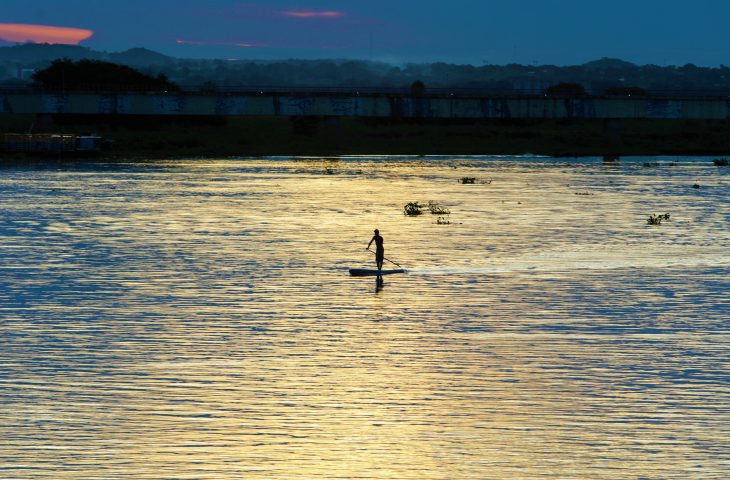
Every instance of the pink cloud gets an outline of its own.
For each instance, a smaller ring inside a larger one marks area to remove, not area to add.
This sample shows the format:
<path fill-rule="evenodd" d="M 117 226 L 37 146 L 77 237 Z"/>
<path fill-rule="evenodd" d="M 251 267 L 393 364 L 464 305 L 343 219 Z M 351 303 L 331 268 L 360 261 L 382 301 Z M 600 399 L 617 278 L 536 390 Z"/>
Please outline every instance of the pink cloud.
<path fill-rule="evenodd" d="M 42 25 L 24 24 L 0 23 L 0 39 L 11 42 L 27 42 L 40 43 L 63 44 L 79 44 L 80 42 L 89 38 L 94 34 L 94 31 L 85 29 Z"/>
<path fill-rule="evenodd" d="M 306 10 L 302 11 L 285 11 L 281 12 L 281 14 L 288 17 L 309 19 L 314 18 L 320 18 L 331 19 L 343 17 L 347 14 L 346 13 L 337 11 L 315 11 Z"/>

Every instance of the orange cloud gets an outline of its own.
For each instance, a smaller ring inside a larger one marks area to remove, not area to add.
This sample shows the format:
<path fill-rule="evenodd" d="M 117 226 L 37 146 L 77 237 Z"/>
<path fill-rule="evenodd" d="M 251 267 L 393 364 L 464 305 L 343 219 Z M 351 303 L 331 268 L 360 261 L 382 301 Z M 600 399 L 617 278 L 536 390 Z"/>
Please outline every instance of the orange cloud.
<path fill-rule="evenodd" d="M 281 13 L 285 16 L 299 18 L 338 18 L 347 15 L 343 12 L 335 11 L 285 11 Z"/>
<path fill-rule="evenodd" d="M 82 41 L 91 37 L 95 33 L 91 30 L 76 28 L 48 26 L 42 25 L 22 24 L 0 23 L 0 39 L 11 42 L 27 42 L 40 43 L 63 44 L 78 44 Z"/>

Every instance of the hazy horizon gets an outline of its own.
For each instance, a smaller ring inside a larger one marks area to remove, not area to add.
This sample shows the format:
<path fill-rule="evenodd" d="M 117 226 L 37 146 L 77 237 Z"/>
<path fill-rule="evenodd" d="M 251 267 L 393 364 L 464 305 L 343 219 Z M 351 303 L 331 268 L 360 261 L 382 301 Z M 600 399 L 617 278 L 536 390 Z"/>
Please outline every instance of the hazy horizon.
<path fill-rule="evenodd" d="M 235 62 L 259 62 L 263 63 L 295 61 L 326 61 L 337 62 L 358 61 L 389 64 L 395 66 L 399 66 L 440 63 L 444 63 L 456 66 L 466 65 L 478 67 L 487 66 L 505 67 L 511 65 L 550 67 L 579 67 L 588 64 L 601 61 L 614 61 L 628 63 L 638 67 L 648 66 L 675 67 L 680 68 L 688 64 L 692 64 L 699 67 L 708 68 L 729 67 L 725 65 L 717 65 L 705 66 L 690 62 L 683 64 L 673 64 L 659 65 L 655 63 L 636 63 L 622 58 L 610 57 L 593 58 L 580 63 L 569 64 L 541 63 L 537 64 L 517 63 L 481 63 L 483 64 L 453 62 L 448 60 L 418 61 L 408 61 L 398 62 L 374 59 L 375 60 L 346 57 L 318 57 L 306 58 L 292 57 L 270 58 L 246 58 L 234 59 L 218 57 L 188 57 L 172 54 L 167 54 L 149 47 L 141 46 L 132 46 L 128 48 L 114 49 L 99 49 L 80 44 L 49 44 L 28 42 L 24 43 L 5 42 L 0 39 L 0 48 L 21 47 L 27 45 L 36 45 L 40 46 L 55 45 L 66 47 L 79 47 L 86 48 L 95 53 L 110 54 L 119 54 L 134 50 L 145 50 L 154 54 L 159 54 L 167 56 L 175 60 L 188 61 L 214 61 L 219 60 Z"/>

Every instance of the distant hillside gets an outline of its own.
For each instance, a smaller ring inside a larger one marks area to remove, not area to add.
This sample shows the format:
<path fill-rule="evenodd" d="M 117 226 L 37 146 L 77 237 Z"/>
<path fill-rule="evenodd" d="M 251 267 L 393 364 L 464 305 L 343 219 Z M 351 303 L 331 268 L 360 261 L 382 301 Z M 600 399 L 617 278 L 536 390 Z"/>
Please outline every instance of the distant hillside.
<path fill-rule="evenodd" d="M 635 64 L 625 61 L 619 59 L 615 59 L 604 57 L 604 58 L 586 63 L 581 66 L 591 70 L 610 69 L 630 69 L 638 67 Z"/>
<path fill-rule="evenodd" d="M 110 53 L 108 56 L 108 61 L 120 64 L 132 66 L 168 65 L 176 62 L 174 58 L 143 48 L 133 48 L 124 52 L 116 53 Z"/>
<path fill-rule="evenodd" d="M 38 44 L 24 44 L 0 47 L 0 84 L 9 85 L 30 81 L 34 72 L 48 67 L 54 60 L 66 58 L 70 60 L 101 60 L 131 67 L 154 78 L 162 74 L 184 90 L 229 91 L 252 89 L 303 87 L 313 88 L 372 89 L 380 91 L 391 88 L 408 89 L 416 81 L 424 82 L 426 93 L 451 93 L 457 90 L 498 93 L 539 94 L 562 84 L 581 86 L 588 95 L 601 95 L 608 91 L 612 95 L 631 92 L 682 95 L 730 95 L 730 68 L 723 66 L 716 68 L 698 67 L 691 64 L 680 66 L 637 65 L 620 59 L 604 58 L 573 66 L 537 65 L 460 65 L 441 62 L 402 64 L 342 59 L 334 60 L 302 60 L 238 61 L 174 58 L 143 48 L 135 48 L 122 52 L 98 52 L 82 46 Z"/>
<path fill-rule="evenodd" d="M 56 59 L 63 58 L 68 58 L 72 60 L 90 59 L 95 60 L 104 58 L 106 54 L 92 50 L 83 46 L 71 45 L 49 44 L 37 44 L 27 43 L 12 46 L 0 47 L 0 61 L 11 62 L 17 62 L 26 64 L 42 62 L 50 62 Z"/>
<path fill-rule="evenodd" d="M 174 58 L 143 48 L 133 48 L 123 52 L 115 52 L 111 53 L 96 51 L 83 46 L 52 44 L 37 44 L 28 43 L 17 45 L 0 47 L 0 62 L 14 62 L 27 65 L 31 64 L 48 63 L 58 59 L 67 58 L 74 61 L 83 60 L 103 60 L 121 64 L 135 66 L 168 65 L 175 62 Z"/>

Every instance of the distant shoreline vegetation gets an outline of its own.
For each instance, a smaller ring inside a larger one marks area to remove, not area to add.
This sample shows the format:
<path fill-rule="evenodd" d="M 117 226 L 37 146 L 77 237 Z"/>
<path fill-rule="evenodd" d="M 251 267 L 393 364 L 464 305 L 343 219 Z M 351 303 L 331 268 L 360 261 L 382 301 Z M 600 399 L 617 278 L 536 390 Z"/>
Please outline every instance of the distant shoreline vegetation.
<path fill-rule="evenodd" d="M 111 158 L 174 158 L 284 155 L 289 156 L 384 155 L 492 155 L 603 156 L 710 155 L 725 158 L 730 154 L 730 122 L 703 120 L 623 120 L 621 126 L 621 141 L 618 146 L 607 143 L 604 120 L 487 120 L 469 121 L 421 119 L 417 121 L 348 117 L 338 119 L 311 117 L 303 124 L 300 118 L 275 116 L 249 117 L 210 117 L 130 116 L 61 115 L 45 117 L 46 124 L 39 124 L 35 115 L 0 114 L 0 132 L 26 132 L 32 126 L 34 132 L 81 134 L 96 133 L 104 140 L 101 155 Z M 717 161 L 716 165 L 722 169 L 725 162 Z M 9 156 L 0 152 L 0 160 Z M 476 184 L 489 179 L 475 179 Z"/>
<path fill-rule="evenodd" d="M 723 65 L 715 68 L 701 67 L 691 64 L 679 66 L 637 65 L 622 60 L 605 58 L 573 66 L 537 65 L 466 65 L 442 63 L 412 63 L 397 65 L 383 62 L 354 60 L 278 60 L 272 61 L 179 59 L 141 48 L 115 53 L 101 52 L 78 46 L 61 45 L 25 44 L 0 48 L 0 88 L 31 84 L 33 75 L 57 60 L 106 62 L 133 68 L 152 79 L 163 79 L 185 90 L 204 90 L 210 92 L 239 87 L 259 87 L 402 88 L 407 89 L 419 81 L 428 89 L 469 89 L 508 92 L 543 92 L 561 85 L 572 85 L 573 91 L 580 89 L 589 95 L 636 95 L 673 92 L 691 95 L 726 94 L 730 91 L 730 68 Z"/>
<path fill-rule="evenodd" d="M 67 58 L 53 61 L 50 66 L 33 74 L 32 78 L 37 85 L 47 90 L 65 90 L 78 91 L 103 89 L 107 91 L 150 91 L 175 92 L 180 90 L 178 86 L 168 80 L 164 74 L 160 74 L 156 77 L 142 73 L 130 67 L 100 60 L 85 60 L 73 61 Z"/>
<path fill-rule="evenodd" d="M 617 155 L 729 155 L 730 122 L 721 120 L 621 120 L 620 132 L 608 129 L 604 120 L 560 119 L 517 120 L 394 118 L 300 117 L 242 117 L 131 115 L 55 114 L 42 116 L 0 113 L 0 132 L 26 132 L 84 134 L 93 132 L 104 138 L 107 148 L 103 154 L 119 158 L 162 158 L 192 156 L 323 155 L 373 154 L 430 155 L 434 154 L 519 155 L 527 153 L 556 156 Z M 0 47 L 0 78 L 24 64 L 38 67 L 27 80 L 6 80 L 5 87 L 33 84 L 50 92 L 80 90 L 172 92 L 189 91 L 190 82 L 197 82 L 197 91 L 204 93 L 225 92 L 224 86 L 273 83 L 304 86 L 328 84 L 333 88 L 349 85 L 370 85 L 373 89 L 398 88 L 415 98 L 435 92 L 440 88 L 505 88 L 505 93 L 520 88 L 540 87 L 539 95 L 577 97 L 591 95 L 600 87 L 603 95 L 645 96 L 658 89 L 684 88 L 684 94 L 708 94 L 703 88 L 730 89 L 730 68 L 719 68 L 638 66 L 617 60 L 605 59 L 575 67 L 506 65 L 498 66 L 449 65 L 441 63 L 398 66 L 375 62 L 353 61 L 286 61 L 266 62 L 176 59 L 140 48 L 117 54 L 94 52 L 83 47 L 51 45 L 22 45 L 14 47 Z"/>

